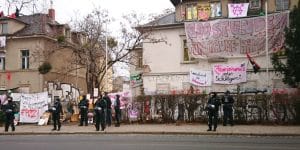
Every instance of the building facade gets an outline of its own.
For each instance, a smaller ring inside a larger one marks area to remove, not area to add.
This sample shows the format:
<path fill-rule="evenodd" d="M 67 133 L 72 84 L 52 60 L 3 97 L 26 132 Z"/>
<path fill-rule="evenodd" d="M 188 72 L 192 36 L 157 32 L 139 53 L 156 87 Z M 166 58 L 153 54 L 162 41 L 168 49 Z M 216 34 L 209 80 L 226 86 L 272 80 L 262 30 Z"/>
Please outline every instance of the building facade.
<path fill-rule="evenodd" d="M 77 66 L 75 62 L 76 58 L 72 51 L 72 47 L 64 47 L 60 46 L 60 39 L 70 43 L 74 42 L 74 38 L 69 26 L 65 24 L 60 24 L 55 21 L 55 13 L 54 9 L 49 9 L 49 14 L 35 14 L 26 16 L 8 17 L 0 17 L 0 35 L 1 39 L 0 58 L 0 86 L 1 90 L 5 90 L 14 89 L 18 92 L 25 93 L 33 93 L 47 91 L 53 96 L 64 97 L 68 95 L 74 97 L 72 98 L 78 97 L 79 93 L 86 93 L 85 70 L 83 69 L 69 71 Z M 44 62 L 50 63 L 52 68 L 48 73 L 44 74 L 40 73 L 39 68 Z"/>
<path fill-rule="evenodd" d="M 195 91 L 201 93 L 206 93 L 214 91 L 221 92 L 228 90 L 236 92 L 237 90 L 244 91 L 266 91 L 271 92 L 275 89 L 283 89 L 288 88 L 287 85 L 283 84 L 280 76 L 276 75 L 270 60 L 271 55 L 275 52 L 279 53 L 283 52 L 284 38 L 284 27 L 288 25 L 289 20 L 288 18 L 289 10 L 298 4 L 298 0 L 268 0 L 267 2 L 263 0 L 193 0 L 170 0 L 175 8 L 175 12 L 160 18 L 143 26 L 145 28 L 153 28 L 152 33 L 152 38 L 162 38 L 166 41 L 155 43 L 149 41 L 145 41 L 142 46 L 143 54 L 143 68 L 147 68 L 142 75 L 144 93 L 147 95 L 158 94 L 187 93 L 191 88 Z M 260 69 L 254 68 L 256 64 Z M 268 23 L 265 22 L 267 17 Z"/>

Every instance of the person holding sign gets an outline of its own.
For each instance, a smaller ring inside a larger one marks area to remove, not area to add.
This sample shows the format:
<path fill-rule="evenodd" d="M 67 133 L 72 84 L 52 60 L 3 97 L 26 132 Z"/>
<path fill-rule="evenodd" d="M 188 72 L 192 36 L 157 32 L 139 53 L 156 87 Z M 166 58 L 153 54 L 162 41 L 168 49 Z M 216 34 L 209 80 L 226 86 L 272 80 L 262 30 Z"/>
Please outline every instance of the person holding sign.
<path fill-rule="evenodd" d="M 9 97 L 7 98 L 8 102 L 6 105 L 3 105 L 3 110 L 5 113 L 6 118 L 5 121 L 5 132 L 8 132 L 9 127 L 11 124 L 12 131 L 15 131 L 14 120 L 15 119 L 14 115 L 16 107 L 15 103 L 13 102 L 11 97 Z"/>
<path fill-rule="evenodd" d="M 63 116 L 62 106 L 60 102 L 60 100 L 58 97 L 55 101 L 54 105 L 51 107 L 52 117 L 54 129 L 53 127 L 52 131 L 56 131 L 54 130 L 60 131 L 61 125 L 60 118 L 60 114 L 62 114 Z"/>
<path fill-rule="evenodd" d="M 211 97 L 209 98 L 206 109 L 208 110 L 208 126 L 210 128 L 206 131 L 212 131 L 212 125 L 214 126 L 213 131 L 216 131 L 218 122 L 218 114 L 220 103 L 220 101 L 218 97 L 217 98 L 217 93 L 213 92 Z"/>
<path fill-rule="evenodd" d="M 87 100 L 85 95 L 84 94 L 81 100 L 78 105 L 78 106 L 80 110 L 80 115 L 81 117 L 79 126 L 83 126 L 83 122 L 85 122 L 85 126 L 88 126 L 88 115 L 87 117 L 88 111 L 88 107 L 89 103 L 88 100 Z"/>

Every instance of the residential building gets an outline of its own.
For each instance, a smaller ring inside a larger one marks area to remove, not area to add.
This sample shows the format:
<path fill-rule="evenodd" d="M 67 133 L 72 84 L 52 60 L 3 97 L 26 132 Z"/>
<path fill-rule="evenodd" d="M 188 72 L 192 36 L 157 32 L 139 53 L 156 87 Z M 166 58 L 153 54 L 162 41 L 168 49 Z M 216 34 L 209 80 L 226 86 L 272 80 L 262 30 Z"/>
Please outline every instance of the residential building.
<path fill-rule="evenodd" d="M 76 40 L 83 40 L 80 38 L 78 39 L 77 33 L 72 33 L 69 26 L 65 24 L 59 24 L 55 19 L 55 13 L 54 9 L 49 9 L 49 14 L 34 14 L 26 16 L 17 16 L 16 18 L 4 17 L 0 17 L 0 35 L 2 44 L 0 50 L 0 87 L 2 90 L 17 89 L 17 91 L 24 93 L 33 93 L 37 92 L 48 91 L 50 95 L 54 96 L 63 97 L 69 94 L 72 94 L 73 98 L 78 97 L 80 93 L 86 93 L 85 69 L 77 69 L 76 60 L 77 59 L 73 52 L 72 47 L 62 47 L 60 44 L 61 40 L 71 43 L 76 44 Z M 38 68 L 45 62 L 50 62 L 52 69 L 47 74 L 41 74 Z"/>
<path fill-rule="evenodd" d="M 165 42 L 154 43 L 150 41 L 145 40 L 142 46 L 143 56 L 143 67 L 148 69 L 142 76 L 144 90 L 145 94 L 159 94 L 186 93 L 192 88 L 200 93 L 204 92 L 206 93 L 214 91 L 223 92 L 226 90 L 236 91 L 259 90 L 271 92 L 273 89 L 289 87 L 281 82 L 281 77 L 276 75 L 271 63 L 270 58 L 273 52 L 282 52 L 284 43 L 284 28 L 288 23 L 288 17 L 289 11 L 293 6 L 298 4 L 298 0 L 268 0 L 266 4 L 264 0 L 169 0 L 175 6 L 175 12 L 164 16 L 153 21 L 141 27 L 152 28 L 152 38 L 164 38 Z M 259 72 L 252 66 L 259 66 Z M 196 81 L 202 82 L 199 80 L 205 80 L 205 82 L 197 84 Z M 195 75 L 197 79 L 191 79 L 191 75 Z M 264 22 L 267 16 L 268 23 Z M 238 70 L 244 72 L 237 73 Z"/>

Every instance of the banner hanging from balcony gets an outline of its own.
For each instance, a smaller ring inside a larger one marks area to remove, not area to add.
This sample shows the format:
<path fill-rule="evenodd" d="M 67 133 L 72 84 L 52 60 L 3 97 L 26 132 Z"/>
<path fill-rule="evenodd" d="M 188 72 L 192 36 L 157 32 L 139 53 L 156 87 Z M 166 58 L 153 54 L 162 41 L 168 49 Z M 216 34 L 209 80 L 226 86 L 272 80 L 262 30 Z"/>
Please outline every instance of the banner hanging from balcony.
<path fill-rule="evenodd" d="M 240 83 L 245 82 L 247 81 L 246 74 L 247 67 L 245 62 L 240 64 L 217 64 L 213 66 L 213 82 L 217 84 L 236 84 Z"/>
<path fill-rule="evenodd" d="M 204 71 L 191 68 L 190 71 L 190 83 L 197 86 L 211 86 L 211 82 L 212 80 L 211 73 L 212 75 L 211 71 Z"/>
<path fill-rule="evenodd" d="M 228 4 L 228 12 L 229 18 L 233 18 L 246 17 L 247 15 L 249 4 L 250 3 L 230 3 L 232 4 Z"/>
<path fill-rule="evenodd" d="M 211 21 L 201 22 L 185 22 L 185 30 L 187 38 L 187 44 L 191 55 L 196 58 L 226 57 L 245 57 L 246 52 L 254 56 L 265 54 L 265 41 L 266 35 L 265 20 L 265 16 L 260 16 L 262 17 L 258 17 L 235 19 L 220 19 Z M 283 12 L 279 13 L 268 15 L 268 39 L 269 51 L 276 51 L 282 48 L 285 39 L 284 34 L 284 30 L 288 23 L 289 12 Z"/>

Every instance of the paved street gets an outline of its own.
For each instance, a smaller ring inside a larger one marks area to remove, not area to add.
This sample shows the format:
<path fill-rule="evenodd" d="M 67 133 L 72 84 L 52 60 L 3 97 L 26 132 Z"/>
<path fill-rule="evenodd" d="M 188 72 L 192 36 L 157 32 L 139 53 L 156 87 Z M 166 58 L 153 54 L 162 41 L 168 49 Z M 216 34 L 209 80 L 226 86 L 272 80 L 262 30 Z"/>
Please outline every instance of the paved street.
<path fill-rule="evenodd" d="M 90 150 L 94 149 L 99 150 L 116 150 L 114 149 L 131 150 L 141 149 L 146 150 L 154 150 L 158 149 L 165 150 L 179 150 L 183 149 L 188 150 L 195 150 L 197 149 L 212 150 L 216 149 L 229 150 L 298 150 L 300 146 L 300 137 L 278 137 L 280 136 L 272 137 L 234 136 L 219 136 L 183 135 L 140 135 L 132 134 L 120 135 L 114 134 L 106 135 L 102 134 L 96 135 L 79 135 L 38 135 L 4 136 L 0 136 L 0 147 L 4 150 L 18 150 L 16 149 L 29 150 L 35 149 L 50 150 L 60 149 L 69 150 Z"/>

